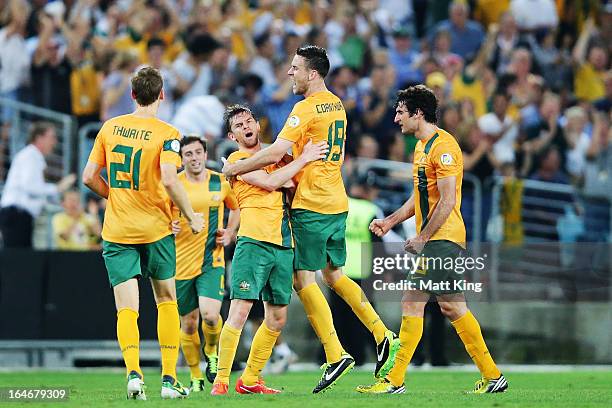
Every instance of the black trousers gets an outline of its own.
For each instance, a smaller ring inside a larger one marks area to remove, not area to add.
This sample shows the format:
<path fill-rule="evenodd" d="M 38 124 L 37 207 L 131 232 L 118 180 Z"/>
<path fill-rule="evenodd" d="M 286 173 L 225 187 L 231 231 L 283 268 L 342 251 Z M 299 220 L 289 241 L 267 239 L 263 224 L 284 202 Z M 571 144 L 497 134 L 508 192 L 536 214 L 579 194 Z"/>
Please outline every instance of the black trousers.
<path fill-rule="evenodd" d="M 32 248 L 32 243 L 34 220 L 31 214 L 25 210 L 15 206 L 11 206 L 0 208 L 0 231 L 5 248 Z"/>

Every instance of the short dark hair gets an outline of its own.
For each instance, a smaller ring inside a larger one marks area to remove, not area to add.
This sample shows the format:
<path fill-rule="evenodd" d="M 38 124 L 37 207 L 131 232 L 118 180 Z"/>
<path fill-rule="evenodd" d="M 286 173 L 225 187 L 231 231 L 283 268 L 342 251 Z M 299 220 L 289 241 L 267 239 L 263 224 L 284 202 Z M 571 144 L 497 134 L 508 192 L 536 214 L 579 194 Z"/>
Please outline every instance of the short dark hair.
<path fill-rule="evenodd" d="M 193 143 L 199 142 L 202 145 L 205 152 L 207 151 L 207 141 L 203 138 L 198 136 L 192 135 L 185 135 L 180 141 L 180 149 L 179 153 L 182 158 L 182 148 Z"/>
<path fill-rule="evenodd" d="M 327 54 L 326 49 L 318 46 L 312 45 L 307 45 L 297 48 L 296 55 L 300 56 L 305 59 L 306 68 L 316 70 L 322 78 L 325 78 L 329 72 L 330 66 L 329 60 Z"/>
<path fill-rule="evenodd" d="M 417 113 L 419 109 L 423 114 L 425 121 L 433 124 L 437 123 L 438 103 L 433 91 L 424 85 L 415 85 L 403 90 L 398 91 L 397 96 L 396 108 L 401 104 L 407 109 L 408 113 L 412 115 Z"/>
<path fill-rule="evenodd" d="M 47 133 L 51 129 L 55 129 L 55 125 L 53 123 L 44 121 L 40 121 L 38 122 L 34 122 L 31 126 L 28 141 L 29 143 L 33 143 L 40 137 Z"/>
<path fill-rule="evenodd" d="M 163 85 L 163 80 L 161 74 L 157 69 L 147 66 L 139 70 L 136 75 L 132 77 L 131 81 L 132 91 L 139 106 L 147 106 L 152 104 L 159 98 Z"/>
<path fill-rule="evenodd" d="M 149 50 L 154 47 L 157 46 L 164 47 L 165 49 L 166 45 L 165 43 L 161 38 L 157 37 L 153 37 L 147 41 L 147 50 Z"/>
<path fill-rule="evenodd" d="M 226 133 L 231 132 L 231 124 L 230 122 L 232 118 L 241 113 L 245 112 L 249 114 L 255 118 L 251 110 L 247 105 L 241 104 L 235 104 L 227 107 L 224 113 L 224 124 L 226 129 Z"/>

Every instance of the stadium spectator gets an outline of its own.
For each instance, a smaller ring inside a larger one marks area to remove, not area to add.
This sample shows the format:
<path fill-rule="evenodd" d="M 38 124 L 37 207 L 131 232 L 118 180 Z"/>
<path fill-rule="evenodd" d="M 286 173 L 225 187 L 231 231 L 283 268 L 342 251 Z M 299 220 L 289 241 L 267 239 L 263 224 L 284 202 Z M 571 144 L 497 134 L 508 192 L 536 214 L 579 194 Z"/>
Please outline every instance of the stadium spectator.
<path fill-rule="evenodd" d="M 53 234 L 56 248 L 62 250 L 85 250 L 100 249 L 101 229 L 101 225 L 98 219 L 97 206 L 94 213 L 85 213 L 81 205 L 79 192 L 75 190 L 68 190 L 63 195 L 62 202 L 63 212 L 58 213 L 53 216 L 52 221 Z M 89 207 L 88 210 L 93 209 L 93 207 Z"/>
<path fill-rule="evenodd" d="M 56 184 L 45 182 L 44 172 L 46 167 L 45 156 L 52 152 L 57 142 L 56 132 L 54 125 L 43 122 L 33 124 L 30 134 L 29 144 L 15 155 L 12 161 L 0 201 L 0 228 L 5 248 L 20 247 L 31 248 L 34 225 L 34 221 L 40 214 L 48 198 L 57 198 L 58 194 L 64 192 L 74 184 L 76 177 L 73 173 L 64 177 Z"/>
<path fill-rule="evenodd" d="M 412 49 L 412 45 L 409 32 L 406 27 L 400 26 L 393 31 L 393 44 L 389 51 L 389 62 L 395 67 L 396 73 L 396 80 L 395 89 L 404 88 L 406 84 L 419 83 L 423 81 L 423 75 L 417 66 L 420 59 L 419 53 Z"/>
<path fill-rule="evenodd" d="M 478 124 L 480 129 L 489 139 L 492 145 L 492 149 L 495 159 L 501 163 L 511 163 L 515 161 L 515 157 L 514 144 L 518 137 L 518 127 L 516 123 L 507 113 L 509 105 L 509 98 L 507 94 L 500 92 L 493 95 L 493 112 L 488 113 L 478 119 Z"/>
<path fill-rule="evenodd" d="M 564 115 L 566 121 L 564 129 L 564 134 L 566 138 L 567 145 L 566 156 L 566 165 L 565 169 L 569 175 L 580 181 L 582 179 L 586 162 L 586 154 L 591 143 L 591 137 L 586 131 L 586 126 L 588 121 L 586 113 L 582 107 L 578 106 L 574 106 L 566 110 Z"/>
<path fill-rule="evenodd" d="M 605 76 L 604 82 L 605 86 L 605 96 L 600 99 L 596 100 L 593 104 L 594 108 L 598 111 L 608 114 L 610 113 L 612 106 L 612 70 L 608 70 Z"/>
<path fill-rule="evenodd" d="M 174 74 L 170 65 L 164 61 L 164 57 L 166 46 L 165 42 L 156 36 L 147 41 L 147 56 L 148 64 L 154 68 L 159 70 L 162 76 L 163 80 L 164 99 L 160 104 L 158 112 L 158 117 L 162 120 L 168 122 L 170 121 L 174 113 L 174 89 L 176 85 L 176 79 Z"/>
<path fill-rule="evenodd" d="M 389 66 L 377 64 L 372 69 L 370 77 L 370 90 L 363 96 L 362 100 L 361 115 L 363 119 L 363 127 L 364 131 L 375 135 L 380 147 L 379 153 L 381 158 L 388 159 L 389 148 L 394 136 L 396 129 L 393 123 L 394 111 L 391 100 L 394 87 L 396 82 L 393 68 Z"/>
<path fill-rule="evenodd" d="M 138 65 L 138 58 L 134 51 L 119 51 L 114 57 L 111 66 L 111 72 L 104 80 L 102 87 L 102 96 L 101 119 L 104 121 L 117 116 L 128 114 L 134 110 L 134 102 L 131 96 L 132 93 L 130 85 L 130 79 L 132 74 Z"/>
<path fill-rule="evenodd" d="M 248 68 L 249 72 L 258 75 L 264 82 L 266 86 L 276 86 L 276 77 L 274 73 L 274 60 L 276 53 L 275 47 L 271 40 L 269 32 L 265 32 L 258 37 L 254 39 L 254 44 L 256 48 L 256 53 L 251 60 Z"/>
<path fill-rule="evenodd" d="M 596 43 L 589 47 L 589 42 L 595 31 L 595 24 L 593 20 L 589 18 L 586 22 L 573 50 L 572 56 L 577 67 L 574 82 L 575 95 L 578 99 L 592 102 L 605 96 L 604 76 L 608 65 L 608 52 L 604 45 Z"/>
<path fill-rule="evenodd" d="M 466 60 L 469 61 L 475 58 L 485 38 L 485 34 L 480 23 L 473 20 L 468 19 L 469 11 L 469 7 L 467 3 L 463 1 L 453 1 L 449 7 L 449 19 L 440 22 L 430 31 L 430 38 L 433 38 L 438 32 L 443 30 L 450 33 L 451 41 L 451 52 L 459 55 Z"/>
<path fill-rule="evenodd" d="M 200 96 L 209 94 L 212 81 L 212 72 L 209 61 L 214 51 L 222 47 L 221 43 L 209 34 L 204 34 L 196 33 L 186 41 L 187 52 L 182 54 L 179 58 L 174 61 L 172 66 L 177 78 L 177 83 L 175 91 L 177 96 L 177 110 L 185 101 L 194 96 Z"/>
<path fill-rule="evenodd" d="M 549 146 L 542 155 L 542 159 L 539 163 L 537 170 L 530 176 L 530 179 L 552 183 L 565 184 L 569 184 L 569 181 L 567 177 L 561 170 L 561 156 L 558 149 L 554 146 Z"/>
<path fill-rule="evenodd" d="M 554 29 L 558 23 L 557 9 L 554 0 L 512 0 L 510 4 L 510 10 L 516 20 L 518 27 L 522 30 L 536 32 Z"/>
<path fill-rule="evenodd" d="M 13 100 L 18 100 L 18 92 L 29 82 L 30 60 L 29 55 L 24 51 L 26 46 L 25 38 L 26 30 L 26 24 L 30 11 L 30 6 L 25 0 L 10 0 L 6 9 L 2 11 L 0 18 L 4 21 L 5 25 L 0 30 L 0 97 L 7 98 Z M 12 118 L 12 110 L 3 107 L 1 119 L 4 124 L 8 124 Z M 0 147 L 2 139 L 2 135 L 0 135 Z"/>

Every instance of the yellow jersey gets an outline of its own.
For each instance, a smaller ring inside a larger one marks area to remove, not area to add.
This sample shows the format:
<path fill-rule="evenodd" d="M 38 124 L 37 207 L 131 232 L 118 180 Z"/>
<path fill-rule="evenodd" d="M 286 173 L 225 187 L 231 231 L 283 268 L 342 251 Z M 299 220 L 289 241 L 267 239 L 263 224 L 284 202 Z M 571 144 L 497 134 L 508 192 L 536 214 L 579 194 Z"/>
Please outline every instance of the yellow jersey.
<path fill-rule="evenodd" d="M 161 182 L 161 164 L 171 164 L 179 167 L 181 163 L 179 152 L 180 148 L 179 133 L 174 127 L 156 118 L 145 118 L 129 114 L 112 118 L 104 123 L 97 136 L 88 160 L 105 168 L 108 174 L 109 194 L 102 234 L 103 239 L 110 242 L 125 244 L 141 244 L 154 242 L 171 234 L 171 209 L 168 196 Z"/>
<path fill-rule="evenodd" d="M 298 158 L 309 139 L 314 143 L 327 141 L 330 149 L 326 158 L 308 164 L 296 175 L 297 189 L 292 204 L 293 209 L 305 209 L 324 214 L 336 214 L 348 211 L 348 201 L 341 173 L 341 169 L 344 159 L 344 150 L 347 124 L 346 113 L 340 99 L 332 93 L 326 90 L 313 94 L 296 104 L 293 109 L 278 137 L 294 142 L 293 149 L 293 157 Z"/>
<path fill-rule="evenodd" d="M 438 128 L 437 131 L 424 140 L 419 140 L 416 145 L 414 153 L 413 176 L 415 205 L 416 227 L 418 235 L 425 228 L 440 199 L 437 183 L 437 179 L 456 175 L 456 202 L 448 218 L 429 240 L 446 240 L 454 242 L 465 248 L 466 232 L 460 209 L 461 205 L 461 193 L 463 173 L 463 162 L 462 153 L 455 138 L 447 132 Z"/>
<path fill-rule="evenodd" d="M 204 229 L 198 234 L 193 234 L 186 218 L 181 216 L 178 207 L 173 204 L 173 219 L 179 219 L 181 230 L 176 236 L 176 280 L 185 280 L 195 278 L 207 269 L 225 266 L 224 253 L 224 246 L 216 244 L 216 233 L 218 229 L 223 228 L 224 205 L 233 210 L 238 208 L 236 198 L 224 176 L 211 170 L 206 170 L 207 174 L 206 179 L 201 183 L 195 183 L 188 180 L 184 171 L 179 174 L 179 179 L 183 185 L 193 208 L 194 212 L 203 214 L 205 218 Z"/>
<path fill-rule="evenodd" d="M 262 188 L 247 183 L 239 176 L 233 180 L 231 185 L 236 197 L 240 211 L 240 224 L 238 235 L 259 241 L 266 242 L 289 248 L 293 247 L 292 237 L 289 219 L 288 208 L 284 193 L 280 191 L 268 191 Z M 235 151 L 228 158 L 228 162 L 233 163 L 251 156 L 251 154 L 243 151 Z M 276 169 L 277 165 L 272 165 L 262 169 L 268 173 Z"/>

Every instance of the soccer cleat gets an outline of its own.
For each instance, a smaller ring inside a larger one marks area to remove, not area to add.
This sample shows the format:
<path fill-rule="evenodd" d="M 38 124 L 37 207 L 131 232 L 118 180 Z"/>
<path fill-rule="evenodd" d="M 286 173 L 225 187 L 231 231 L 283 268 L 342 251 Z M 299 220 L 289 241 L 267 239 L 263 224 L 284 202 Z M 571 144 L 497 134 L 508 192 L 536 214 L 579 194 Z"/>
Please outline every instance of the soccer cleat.
<path fill-rule="evenodd" d="M 212 384 L 214 381 L 217 373 L 218 367 L 218 356 L 217 354 L 209 355 L 204 354 L 204 356 L 206 363 L 206 367 L 205 371 L 206 379 Z"/>
<path fill-rule="evenodd" d="M 394 364 L 396 355 L 400 347 L 400 341 L 397 335 L 391 331 L 387 329 L 383 341 L 376 346 L 377 361 L 374 374 L 376 378 L 384 378 L 392 368 Z"/>
<path fill-rule="evenodd" d="M 217 383 L 213 383 L 212 389 L 210 394 L 214 396 L 219 395 L 226 395 L 228 392 L 228 388 L 229 388 L 228 384 L 219 382 Z"/>
<path fill-rule="evenodd" d="M 500 374 L 500 377 L 496 379 L 487 379 L 483 377 L 475 383 L 474 390 L 467 393 L 481 394 L 488 393 L 496 393 L 503 392 L 507 391 L 508 387 L 508 383 L 504 376 Z"/>
<path fill-rule="evenodd" d="M 338 362 L 332 363 L 325 363 L 320 368 L 324 370 L 320 380 L 316 387 L 313 389 L 313 393 L 317 393 L 324 392 L 332 388 L 341 377 L 347 373 L 354 367 L 355 363 L 354 359 L 350 355 L 345 353 Z"/>
<path fill-rule="evenodd" d="M 185 387 L 177 380 L 170 376 L 165 375 L 162 380 L 161 397 L 163 399 L 169 399 L 186 398 L 189 394 L 189 389 Z"/>
<path fill-rule="evenodd" d="M 383 378 L 378 380 L 378 381 L 371 385 L 361 385 L 356 388 L 356 391 L 360 393 L 379 394 L 401 394 L 405 392 L 405 385 L 403 384 L 400 386 L 394 386 L 390 381 L 385 378 Z"/>
<path fill-rule="evenodd" d="M 127 378 L 127 399 L 146 400 L 145 387 L 144 383 L 140 374 L 135 371 L 131 371 Z"/>
<path fill-rule="evenodd" d="M 191 380 L 189 390 L 190 388 L 190 392 L 194 393 L 201 392 L 205 390 L 205 379 L 203 378 L 192 378 Z"/>
<path fill-rule="evenodd" d="M 250 386 L 244 385 L 242 378 L 239 378 L 236 384 L 235 389 L 237 393 L 242 394 L 278 394 L 282 391 L 275 389 L 266 386 L 263 379 L 259 379 L 255 385 Z"/>

